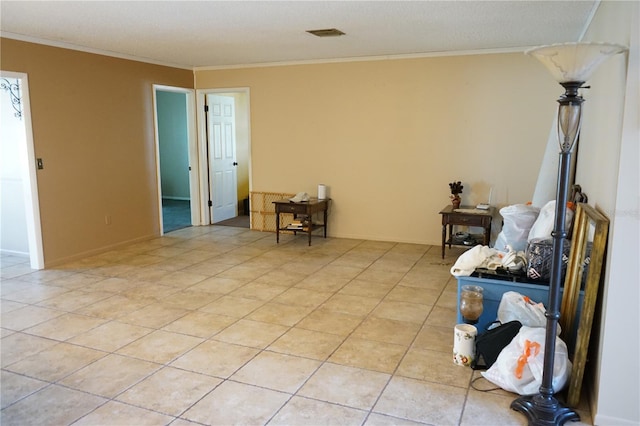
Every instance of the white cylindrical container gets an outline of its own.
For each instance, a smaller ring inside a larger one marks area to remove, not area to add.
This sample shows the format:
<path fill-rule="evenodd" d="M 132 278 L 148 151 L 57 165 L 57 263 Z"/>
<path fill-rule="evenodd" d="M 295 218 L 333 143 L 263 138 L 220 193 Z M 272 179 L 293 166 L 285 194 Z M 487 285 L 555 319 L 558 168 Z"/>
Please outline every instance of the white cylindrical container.
<path fill-rule="evenodd" d="M 326 193 L 326 186 L 323 184 L 319 184 L 318 187 L 318 199 L 325 199 L 327 198 Z"/>
<path fill-rule="evenodd" d="M 475 326 L 468 324 L 456 324 L 454 328 L 453 360 L 454 364 L 462 366 L 470 366 L 475 357 L 475 341 L 477 334 L 477 330 Z"/>

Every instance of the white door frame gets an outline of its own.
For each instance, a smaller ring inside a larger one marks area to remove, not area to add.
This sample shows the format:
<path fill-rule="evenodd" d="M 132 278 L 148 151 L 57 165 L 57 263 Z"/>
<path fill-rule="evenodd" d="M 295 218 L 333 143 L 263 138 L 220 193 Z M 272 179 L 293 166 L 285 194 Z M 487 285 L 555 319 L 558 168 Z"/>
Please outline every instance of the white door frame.
<path fill-rule="evenodd" d="M 211 222 L 210 211 L 207 201 L 209 196 L 208 189 L 208 179 L 207 146 L 207 124 L 205 110 L 205 105 L 206 95 L 213 94 L 244 93 L 247 98 L 247 109 L 246 114 L 248 123 L 247 132 L 249 151 L 251 153 L 251 144 L 250 91 L 250 87 L 242 87 L 240 88 L 224 88 L 202 89 L 196 90 L 197 100 L 197 114 L 199 146 L 200 170 L 200 194 L 202 202 L 200 211 L 202 220 L 202 224 L 208 224 Z M 249 155 L 248 163 L 249 179 L 249 192 L 252 188 L 252 174 L 251 155 Z"/>
<path fill-rule="evenodd" d="M 4 71 L 0 71 L 2 77 L 21 80 L 20 84 L 22 109 L 22 117 L 24 121 L 26 141 L 27 165 L 26 163 L 28 177 L 24 182 L 25 186 L 24 190 L 25 194 L 25 208 L 30 264 L 31 269 L 41 269 L 45 268 L 41 221 L 39 203 L 35 152 L 31 116 L 28 77 L 27 73 L 23 73 Z"/>
<path fill-rule="evenodd" d="M 202 225 L 202 216 L 199 206 L 201 205 L 200 190 L 200 177 L 198 154 L 198 147 L 196 126 L 195 101 L 195 91 L 192 89 L 161 85 L 153 84 L 153 105 L 156 160 L 156 172 L 160 231 L 160 235 L 164 235 L 164 230 L 162 204 L 162 196 L 159 141 L 156 91 L 162 91 L 180 93 L 186 94 L 187 121 L 188 157 L 189 165 L 190 169 L 189 176 L 191 221 L 192 225 Z"/>

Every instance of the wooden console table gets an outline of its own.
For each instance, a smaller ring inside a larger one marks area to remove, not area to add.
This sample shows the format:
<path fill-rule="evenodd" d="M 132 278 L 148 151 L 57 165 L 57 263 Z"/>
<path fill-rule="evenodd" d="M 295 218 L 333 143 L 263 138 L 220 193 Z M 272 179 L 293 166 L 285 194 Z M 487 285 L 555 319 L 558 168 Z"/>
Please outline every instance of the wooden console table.
<path fill-rule="evenodd" d="M 311 245 L 311 239 L 312 231 L 323 227 L 324 235 L 325 239 L 327 235 L 327 218 L 330 199 L 322 199 L 312 198 L 308 201 L 300 202 L 292 202 L 287 199 L 280 200 L 272 202 L 275 206 L 276 224 L 276 240 L 279 244 L 279 234 L 281 230 L 293 231 L 294 233 L 301 232 L 307 232 L 308 236 L 308 244 Z M 300 216 L 305 216 L 309 218 L 309 225 L 306 230 L 293 230 L 286 227 L 281 228 L 280 223 L 280 214 L 285 213 L 293 214 L 294 218 Z M 323 223 L 319 224 L 312 223 L 312 215 L 318 212 L 323 212 Z"/>
<path fill-rule="evenodd" d="M 479 227 L 484 228 L 483 241 L 483 245 L 489 245 L 492 219 L 495 209 L 492 207 L 486 210 L 480 210 L 470 206 L 462 206 L 458 209 L 454 210 L 452 205 L 448 205 L 439 212 L 442 216 L 442 257 L 444 260 L 445 250 L 445 246 L 448 242 L 450 249 L 452 245 L 467 245 L 454 241 L 453 230 L 453 225 L 459 225 Z M 447 226 L 448 225 L 449 236 L 447 239 Z"/>

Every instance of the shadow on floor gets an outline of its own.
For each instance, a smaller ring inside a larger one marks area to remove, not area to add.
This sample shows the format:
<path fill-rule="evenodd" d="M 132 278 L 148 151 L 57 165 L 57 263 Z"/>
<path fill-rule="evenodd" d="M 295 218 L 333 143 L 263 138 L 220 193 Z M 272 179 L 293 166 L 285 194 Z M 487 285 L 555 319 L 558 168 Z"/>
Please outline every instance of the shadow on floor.
<path fill-rule="evenodd" d="M 213 225 L 221 226 L 225 226 L 245 228 L 250 228 L 250 216 L 246 215 L 241 215 L 236 217 L 215 223 Z"/>

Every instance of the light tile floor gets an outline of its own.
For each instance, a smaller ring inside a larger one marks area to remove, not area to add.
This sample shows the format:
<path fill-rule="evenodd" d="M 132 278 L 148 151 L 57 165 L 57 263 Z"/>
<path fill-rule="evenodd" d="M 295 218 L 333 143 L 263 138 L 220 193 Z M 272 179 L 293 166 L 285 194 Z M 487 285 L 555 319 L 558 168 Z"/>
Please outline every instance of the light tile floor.
<path fill-rule="evenodd" d="M 448 271 L 460 252 L 453 248 L 443 262 L 437 246 L 316 237 L 309 248 L 305 237 L 285 235 L 277 246 L 274 235 L 245 229 L 215 226 L 190 228 L 51 269 L 33 272 L 24 258 L 2 255 L 1 312 L 1 423 L 5 425 L 228 425 L 235 424 L 252 425 L 526 425 L 525 416 L 508 408 L 516 396 L 504 391 L 478 392 L 469 385 L 478 372 L 452 364 L 451 356 L 456 310 L 456 282 Z M 591 424 L 587 403 L 581 403 L 583 424 Z M 491 385 L 482 378 L 477 386 Z"/>

